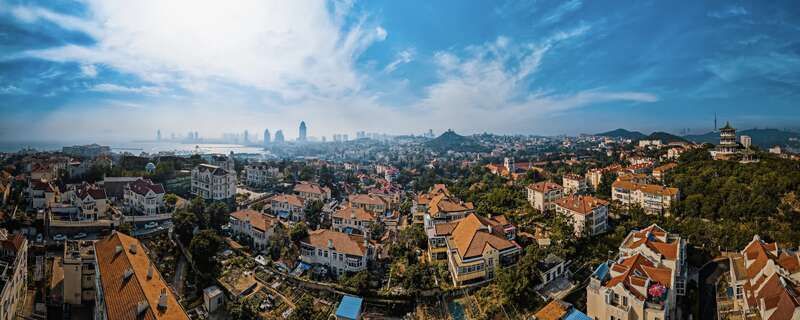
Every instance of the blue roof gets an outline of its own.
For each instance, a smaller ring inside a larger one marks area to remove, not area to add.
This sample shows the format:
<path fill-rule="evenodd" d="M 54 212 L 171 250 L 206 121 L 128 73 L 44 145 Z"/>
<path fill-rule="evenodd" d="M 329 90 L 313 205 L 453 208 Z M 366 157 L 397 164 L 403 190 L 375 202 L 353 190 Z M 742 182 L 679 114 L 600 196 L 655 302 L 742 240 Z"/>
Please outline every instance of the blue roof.
<path fill-rule="evenodd" d="M 336 313 L 336 317 L 355 320 L 359 318 L 361 311 L 363 300 L 362 298 L 353 296 L 345 295 L 342 299 L 337 309 Z"/>
<path fill-rule="evenodd" d="M 570 313 L 565 316 L 567 317 L 564 317 L 564 320 L 592 320 L 592 319 L 582 312 L 573 308 L 574 309 L 571 309 Z"/>
<path fill-rule="evenodd" d="M 594 277 L 598 279 L 602 280 L 606 279 L 607 274 L 608 276 L 609 270 L 608 264 L 607 262 L 603 262 L 596 268 L 592 275 Z"/>

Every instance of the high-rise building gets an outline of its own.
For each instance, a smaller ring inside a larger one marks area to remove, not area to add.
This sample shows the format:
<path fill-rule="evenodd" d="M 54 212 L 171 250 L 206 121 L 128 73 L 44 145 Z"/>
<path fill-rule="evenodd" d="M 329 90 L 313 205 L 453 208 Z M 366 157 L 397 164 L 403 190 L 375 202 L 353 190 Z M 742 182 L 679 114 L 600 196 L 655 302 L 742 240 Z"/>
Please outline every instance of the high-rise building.
<path fill-rule="evenodd" d="M 270 133 L 268 129 L 265 129 L 264 132 L 263 137 L 263 141 L 264 145 L 268 145 L 271 142 Z"/>
<path fill-rule="evenodd" d="M 157 141 L 161 141 L 162 139 L 161 133 L 160 129 L 158 130 L 157 131 Z"/>
<path fill-rule="evenodd" d="M 282 130 L 278 130 L 277 132 L 276 130 L 274 142 L 277 143 L 283 143 L 284 141 L 284 136 Z"/>
<path fill-rule="evenodd" d="M 248 144 L 249 142 L 249 134 L 248 130 L 244 130 L 243 140 L 244 144 Z"/>
<path fill-rule="evenodd" d="M 303 141 L 307 141 L 307 129 L 306 125 L 304 121 L 301 121 L 299 128 L 299 134 L 298 141 L 305 142 Z"/>
<path fill-rule="evenodd" d="M 750 148 L 750 147 L 752 144 L 752 139 L 751 137 L 746 135 L 742 135 L 741 137 L 740 135 L 740 141 L 743 147 L 746 148 Z"/>

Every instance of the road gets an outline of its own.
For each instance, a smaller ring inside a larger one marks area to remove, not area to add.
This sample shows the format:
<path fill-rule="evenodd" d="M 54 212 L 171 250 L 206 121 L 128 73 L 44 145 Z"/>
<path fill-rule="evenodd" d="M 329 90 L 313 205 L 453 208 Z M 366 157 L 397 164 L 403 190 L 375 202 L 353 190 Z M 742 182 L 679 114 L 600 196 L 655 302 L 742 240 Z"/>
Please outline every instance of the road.
<path fill-rule="evenodd" d="M 716 298 L 716 284 L 720 277 L 724 272 L 728 272 L 729 268 L 729 260 L 725 258 L 721 259 L 718 258 L 709 262 L 701 268 L 699 272 L 700 292 L 700 319 L 717 319 Z"/>
<path fill-rule="evenodd" d="M 173 287 L 176 293 L 179 298 L 183 296 L 184 279 L 184 275 L 186 267 L 186 261 L 185 257 L 181 254 L 179 254 L 179 258 L 176 264 L 176 270 L 173 281 Z"/>

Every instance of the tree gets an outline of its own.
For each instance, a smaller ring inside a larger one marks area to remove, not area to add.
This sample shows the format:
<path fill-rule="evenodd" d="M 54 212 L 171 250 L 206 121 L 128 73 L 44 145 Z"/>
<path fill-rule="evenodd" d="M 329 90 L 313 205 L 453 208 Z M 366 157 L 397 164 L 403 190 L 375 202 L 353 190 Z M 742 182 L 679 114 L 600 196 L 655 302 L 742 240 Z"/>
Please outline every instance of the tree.
<path fill-rule="evenodd" d="M 255 305 L 252 299 L 241 300 L 236 299 L 227 304 L 227 308 L 228 314 L 231 320 L 248 320 L 257 318 L 257 310 Z"/>
<path fill-rule="evenodd" d="M 215 254 L 219 251 L 223 244 L 222 238 L 213 230 L 202 230 L 192 238 L 189 248 L 193 261 L 200 273 L 204 275 L 216 275 L 216 261 Z"/>
<path fill-rule="evenodd" d="M 310 228 L 315 230 L 320 224 L 320 220 L 323 207 L 324 206 L 322 202 L 317 200 L 313 200 L 304 208 L 305 220 L 307 221 Z"/>
<path fill-rule="evenodd" d="M 133 227 L 131 223 L 126 222 L 119 225 L 116 230 L 122 233 L 130 235 L 132 233 L 133 229 Z"/>
<path fill-rule="evenodd" d="M 254 204 L 250 207 L 254 210 L 259 212 L 263 212 L 263 210 L 265 206 L 265 202 L 259 202 Z"/>
<path fill-rule="evenodd" d="M 369 272 L 365 270 L 366 271 L 361 271 L 349 277 L 345 277 L 342 281 L 342 284 L 348 287 L 355 289 L 358 295 L 366 295 L 369 291 L 369 282 L 370 278 L 369 276 Z"/>
<path fill-rule="evenodd" d="M 178 200 L 178 199 L 177 195 L 171 193 L 164 195 L 164 201 L 168 206 L 173 207 L 175 206 Z"/>
<path fill-rule="evenodd" d="M 190 242 L 193 236 L 193 232 L 198 225 L 199 224 L 199 220 L 196 215 L 192 212 L 185 209 L 181 209 L 176 212 L 173 216 L 174 230 L 179 238 L 184 244 Z"/>
<path fill-rule="evenodd" d="M 227 223 L 229 218 L 228 219 L 229 210 L 228 205 L 222 202 L 215 202 L 211 205 L 205 209 L 205 214 L 208 219 L 208 223 L 207 227 L 220 231 L 221 226 Z"/>
<path fill-rule="evenodd" d="M 312 298 L 307 295 L 305 295 L 296 303 L 296 307 L 289 317 L 289 320 L 301 320 L 312 319 L 314 313 L 313 306 L 313 302 Z"/>
<path fill-rule="evenodd" d="M 601 181 L 596 192 L 599 197 L 606 199 L 610 199 L 611 197 L 612 184 L 617 178 L 617 173 L 606 173 L 602 175 Z"/>
<path fill-rule="evenodd" d="M 305 223 L 304 222 L 300 222 L 296 224 L 295 224 L 290 231 L 290 238 L 291 240 L 296 242 L 307 237 L 308 237 L 308 229 Z"/>
<path fill-rule="evenodd" d="M 200 225 L 204 227 L 208 225 L 208 220 L 205 213 L 206 205 L 205 200 L 198 196 L 194 197 L 189 204 L 188 209 L 191 212 L 196 216 Z"/>

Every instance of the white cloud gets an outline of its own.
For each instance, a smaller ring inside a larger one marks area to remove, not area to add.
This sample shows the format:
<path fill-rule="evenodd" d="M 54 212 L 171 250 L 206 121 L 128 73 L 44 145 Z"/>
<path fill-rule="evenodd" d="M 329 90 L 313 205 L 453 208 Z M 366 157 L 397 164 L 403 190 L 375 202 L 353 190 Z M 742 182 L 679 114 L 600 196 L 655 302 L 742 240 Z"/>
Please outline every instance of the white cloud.
<path fill-rule="evenodd" d="M 164 88 L 155 86 L 130 87 L 107 83 L 102 83 L 94 86 L 89 89 L 90 91 L 110 93 L 139 93 L 143 94 L 156 95 L 166 90 Z"/>
<path fill-rule="evenodd" d="M 412 61 L 416 53 L 414 49 L 406 49 L 397 53 L 395 60 L 386 65 L 383 72 L 390 73 L 397 69 L 400 65 L 408 63 Z"/>
<path fill-rule="evenodd" d="M 16 86 L 12 85 L 6 85 L 8 86 L 4 86 L 0 87 L 0 95 L 10 95 L 27 94 L 27 91 Z"/>
<path fill-rule="evenodd" d="M 81 65 L 81 71 L 86 77 L 93 78 L 97 76 L 98 72 L 95 66 L 91 64 L 84 64 L 86 65 Z"/>
<path fill-rule="evenodd" d="M 749 13 L 743 6 L 733 5 L 717 11 L 709 12 L 708 16 L 721 19 L 734 17 L 748 15 Z"/>

